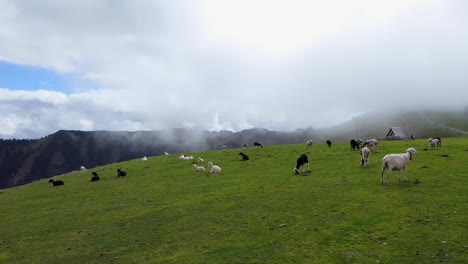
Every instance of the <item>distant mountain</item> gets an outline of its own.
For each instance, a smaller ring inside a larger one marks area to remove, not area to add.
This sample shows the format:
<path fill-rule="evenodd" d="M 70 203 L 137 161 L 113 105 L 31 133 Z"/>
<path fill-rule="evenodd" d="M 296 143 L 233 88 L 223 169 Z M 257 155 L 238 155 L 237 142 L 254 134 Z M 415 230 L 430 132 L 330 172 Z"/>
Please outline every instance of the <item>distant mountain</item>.
<path fill-rule="evenodd" d="M 345 123 L 330 128 L 317 130 L 310 128 L 286 132 L 272 131 L 261 128 L 254 128 L 238 132 L 226 131 L 215 132 L 180 129 L 175 129 L 159 131 L 139 131 L 135 132 L 113 131 L 72 131 L 62 130 L 40 139 L 30 140 L 18 140 L 14 139 L 0 140 L 0 189 L 25 184 L 40 179 L 46 178 L 76 170 L 83 166 L 87 168 L 149 156 L 161 155 L 165 152 L 173 154 L 221 149 L 223 145 L 233 149 L 246 145 L 252 146 L 253 142 L 258 141 L 267 146 L 271 145 L 303 143 L 310 139 L 316 142 L 330 140 L 335 141 L 348 141 L 353 138 L 367 139 L 372 138 L 384 139 L 390 127 L 400 127 L 405 133 L 408 138 L 412 133 L 418 138 L 432 137 L 436 136 L 447 137 L 460 135 L 462 132 L 447 127 L 468 131 L 468 119 L 462 109 L 458 112 L 428 112 L 418 111 L 387 114 L 379 113 L 368 113 Z"/>

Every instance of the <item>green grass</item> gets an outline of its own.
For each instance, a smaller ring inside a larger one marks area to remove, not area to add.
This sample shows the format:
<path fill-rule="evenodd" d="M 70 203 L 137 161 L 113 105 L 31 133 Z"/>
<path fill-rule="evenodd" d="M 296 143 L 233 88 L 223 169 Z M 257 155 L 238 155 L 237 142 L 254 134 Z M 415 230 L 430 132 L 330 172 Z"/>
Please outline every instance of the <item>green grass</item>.
<path fill-rule="evenodd" d="M 467 177 L 468 137 L 444 139 L 443 149 L 423 151 L 427 146 L 426 140 L 381 142 L 380 150 L 371 151 L 370 168 L 360 168 L 359 153 L 350 151 L 348 143 L 335 143 L 332 149 L 317 143 L 308 153 L 312 172 L 296 175 L 292 171 L 297 157 L 305 151 L 305 144 L 272 146 L 242 149 L 251 159 L 241 163 L 238 149 L 197 153 L 191 153 L 221 166 L 223 171 L 221 175 L 199 174 L 193 171 L 190 162 L 178 160 L 177 155 L 149 157 L 147 162 L 136 160 L 95 168 L 101 177 L 100 182 L 90 182 L 91 172 L 77 172 L 55 178 L 65 180 L 65 186 L 53 187 L 45 180 L 15 188 L 0 190 L 1 219 L 0 236 L 0 263 L 289 263 L 468 263 Z M 397 172 L 393 173 L 387 186 L 380 185 L 381 158 L 388 153 L 399 153 L 412 146 L 419 151 L 409 165 L 407 182 L 397 183 Z M 125 178 L 115 178 L 117 165 L 129 173 Z"/>

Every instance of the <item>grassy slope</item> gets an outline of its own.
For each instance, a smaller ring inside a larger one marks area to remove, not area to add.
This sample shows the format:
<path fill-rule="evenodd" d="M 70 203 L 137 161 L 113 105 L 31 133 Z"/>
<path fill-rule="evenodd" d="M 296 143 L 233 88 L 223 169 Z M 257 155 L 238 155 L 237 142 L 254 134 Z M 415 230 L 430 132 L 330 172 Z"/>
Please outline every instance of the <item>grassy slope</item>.
<path fill-rule="evenodd" d="M 365 114 L 361 116 L 357 117 L 350 121 L 331 128 L 319 130 L 324 140 L 327 138 L 342 140 L 348 140 L 352 138 L 360 138 L 364 139 L 375 138 L 384 138 L 391 127 L 401 127 L 408 138 L 413 133 L 419 138 L 424 138 L 437 136 L 444 137 L 449 137 L 460 136 L 460 134 L 452 131 L 447 131 L 444 129 L 426 122 L 421 116 L 419 111 L 405 111 L 400 113 L 395 112 L 385 113 L 380 113 L 374 112 Z M 442 124 L 464 130 L 468 130 L 468 120 L 463 116 L 463 112 L 447 111 L 426 111 L 429 118 Z"/>
<path fill-rule="evenodd" d="M 467 177 L 468 137 L 444 139 L 442 149 L 426 151 L 426 140 L 381 142 L 381 150 L 371 151 L 370 168 L 360 168 L 358 153 L 350 151 L 348 143 L 337 143 L 330 149 L 323 144 L 313 146 L 309 153 L 312 172 L 297 176 L 292 173 L 296 157 L 305 150 L 304 144 L 242 149 L 252 160 L 240 162 L 239 150 L 215 151 L 195 154 L 222 166 L 222 175 L 196 174 L 188 162 L 178 160 L 176 155 L 152 157 L 146 162 L 136 160 L 95 168 L 103 180 L 90 183 L 90 173 L 77 172 L 61 177 L 67 186 L 51 187 L 46 180 L 1 191 L 0 263 L 282 263 L 397 263 L 433 263 L 443 261 L 451 263 L 468 262 L 467 219 Z M 380 161 L 384 154 L 404 151 L 409 146 L 415 147 L 419 152 L 409 166 L 408 175 L 410 182 L 398 183 L 394 172 L 387 187 L 380 184 Z M 128 171 L 128 177 L 120 179 L 114 178 L 118 164 Z"/>

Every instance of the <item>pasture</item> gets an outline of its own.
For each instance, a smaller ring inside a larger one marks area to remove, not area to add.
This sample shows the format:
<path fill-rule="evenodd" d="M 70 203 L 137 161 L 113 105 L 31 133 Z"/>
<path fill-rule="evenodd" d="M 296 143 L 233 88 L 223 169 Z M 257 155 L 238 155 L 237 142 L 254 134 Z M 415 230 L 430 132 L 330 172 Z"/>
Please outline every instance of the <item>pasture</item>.
<path fill-rule="evenodd" d="M 65 181 L 65 186 L 54 187 L 45 180 L 10 189 L 0 190 L 0 263 L 441 263 L 468 263 L 468 257 L 468 168 L 468 137 L 443 138 L 442 148 L 424 151 L 428 146 L 426 138 L 413 141 L 380 141 L 379 150 L 371 149 L 369 168 L 361 168 L 359 151 L 351 151 L 348 142 L 334 142 L 331 149 L 322 142 L 315 142 L 308 151 L 305 144 L 283 145 L 232 149 L 186 154 L 204 158 L 204 167 L 209 160 L 222 167 L 222 174 L 197 173 L 193 170 L 191 161 L 180 161 L 177 155 L 149 157 L 147 161 L 133 160 L 75 172 L 54 178 Z M 418 152 L 408 166 L 408 182 L 397 183 L 397 172 L 393 172 L 387 187 L 380 184 L 381 159 L 387 153 L 403 153 L 409 147 L 414 147 Z M 311 172 L 294 175 L 293 170 L 298 156 L 303 153 L 308 155 Z M 118 166 L 127 171 L 127 176 L 116 179 L 116 170 Z M 92 171 L 96 171 L 102 180 L 90 182 Z M 240 161 L 239 151 L 249 155 L 250 161 Z"/>

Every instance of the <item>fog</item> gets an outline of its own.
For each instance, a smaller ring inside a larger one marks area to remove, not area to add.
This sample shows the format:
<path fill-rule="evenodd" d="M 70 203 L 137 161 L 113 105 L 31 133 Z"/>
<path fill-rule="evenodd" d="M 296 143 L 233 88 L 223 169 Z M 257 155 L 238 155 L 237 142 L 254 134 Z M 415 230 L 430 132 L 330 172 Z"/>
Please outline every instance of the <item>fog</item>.
<path fill-rule="evenodd" d="M 225 130 L 237 131 L 257 127 L 286 131 L 309 127 L 324 128 L 336 125 L 371 111 L 397 111 L 405 109 L 462 109 L 468 102 L 466 88 L 468 77 L 465 72 L 468 65 L 468 5 L 466 1 L 444 0 L 372 1 L 368 0 L 348 1 L 217 1 L 205 0 L 183 1 L 55 1 L 0 0 L 0 61 L 47 69 L 68 80 L 69 89 L 45 90 L 33 87 L 23 90 L 0 87 L 0 138 L 37 138 L 61 129 L 134 131 L 179 128 L 214 131 Z"/>

